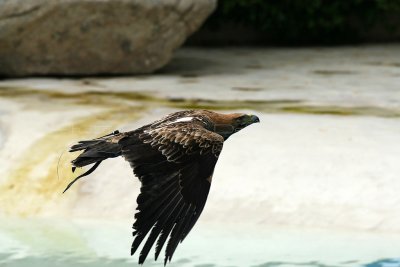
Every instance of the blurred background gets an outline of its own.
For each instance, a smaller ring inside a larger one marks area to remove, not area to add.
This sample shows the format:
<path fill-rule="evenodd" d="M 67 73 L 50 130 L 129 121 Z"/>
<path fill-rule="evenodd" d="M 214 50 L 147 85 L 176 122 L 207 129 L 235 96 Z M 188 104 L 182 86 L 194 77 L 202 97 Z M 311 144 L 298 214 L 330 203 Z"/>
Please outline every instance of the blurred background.
<path fill-rule="evenodd" d="M 131 231 L 140 184 L 127 163 L 120 159 L 107 160 L 94 173 L 75 184 L 66 194 L 61 194 L 65 187 L 78 173 L 72 174 L 69 163 L 76 155 L 68 153 L 69 146 L 80 140 L 95 138 L 116 130 L 129 131 L 174 111 L 188 109 L 207 109 L 222 112 L 243 112 L 257 114 L 262 122 L 233 135 L 225 144 L 214 174 L 213 183 L 205 210 L 191 233 L 178 248 L 170 266 L 220 267 L 227 266 L 395 267 L 400 266 L 400 161 L 400 0 L 304 0 L 298 1 L 218 0 L 0 0 L 0 266 L 14 267 L 31 266 L 136 266 L 137 255 L 130 257 Z M 162 261 L 155 262 L 150 255 L 144 266 L 162 266 Z"/>

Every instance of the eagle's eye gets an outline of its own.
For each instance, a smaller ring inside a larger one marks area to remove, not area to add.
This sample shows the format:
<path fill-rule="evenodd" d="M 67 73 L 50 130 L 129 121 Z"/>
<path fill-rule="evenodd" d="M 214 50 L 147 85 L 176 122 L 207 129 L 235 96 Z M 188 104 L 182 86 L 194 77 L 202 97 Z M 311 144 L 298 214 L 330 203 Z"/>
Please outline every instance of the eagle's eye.
<path fill-rule="evenodd" d="M 235 132 L 241 129 L 242 129 L 248 125 L 247 115 L 242 115 L 244 116 L 241 116 L 236 119 Z"/>

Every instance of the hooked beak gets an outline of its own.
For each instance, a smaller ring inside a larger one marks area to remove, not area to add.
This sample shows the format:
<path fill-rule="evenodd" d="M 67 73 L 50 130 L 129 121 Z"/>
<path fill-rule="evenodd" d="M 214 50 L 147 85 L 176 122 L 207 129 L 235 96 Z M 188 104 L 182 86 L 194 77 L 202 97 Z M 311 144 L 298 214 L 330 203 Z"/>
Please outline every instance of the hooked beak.
<path fill-rule="evenodd" d="M 258 117 L 254 115 L 251 115 L 250 120 L 251 118 L 252 123 L 259 123 L 260 121 Z"/>

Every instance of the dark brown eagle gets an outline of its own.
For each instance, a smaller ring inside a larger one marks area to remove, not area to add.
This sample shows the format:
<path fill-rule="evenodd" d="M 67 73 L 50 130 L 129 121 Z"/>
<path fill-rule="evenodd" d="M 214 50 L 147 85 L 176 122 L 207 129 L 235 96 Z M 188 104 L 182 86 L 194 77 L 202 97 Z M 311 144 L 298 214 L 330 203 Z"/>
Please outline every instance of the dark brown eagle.
<path fill-rule="evenodd" d="M 128 161 L 134 172 L 141 182 L 140 194 L 137 198 L 138 207 L 133 226 L 134 239 L 131 250 L 132 256 L 150 231 L 139 257 L 139 265 L 144 262 L 152 246 L 156 241 L 155 256 L 156 261 L 167 239 L 164 264 L 170 261 L 178 244 L 183 241 L 198 219 L 204 207 L 209 191 L 215 166 L 225 141 L 234 133 L 260 120 L 257 116 L 239 113 L 223 114 L 205 110 L 189 110 L 172 113 L 159 120 L 132 131 L 122 133 L 118 131 L 108 135 L 92 140 L 82 141 L 71 147 L 70 152 L 84 150 L 72 163 L 73 169 L 95 163 L 88 171 L 79 176 L 68 185 L 64 192 L 77 180 L 93 172 L 104 159 L 122 156 Z"/>

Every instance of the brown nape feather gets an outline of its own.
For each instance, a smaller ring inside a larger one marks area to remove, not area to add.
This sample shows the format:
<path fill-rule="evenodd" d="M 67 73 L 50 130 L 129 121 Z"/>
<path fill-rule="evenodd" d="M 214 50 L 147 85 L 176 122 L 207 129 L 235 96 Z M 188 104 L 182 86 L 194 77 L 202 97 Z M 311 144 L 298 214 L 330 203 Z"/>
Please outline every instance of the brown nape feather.
<path fill-rule="evenodd" d="M 243 113 L 239 113 L 223 114 L 205 110 L 200 112 L 200 114 L 203 113 L 209 117 L 213 124 L 221 124 L 232 125 L 235 119 L 244 115 Z"/>

